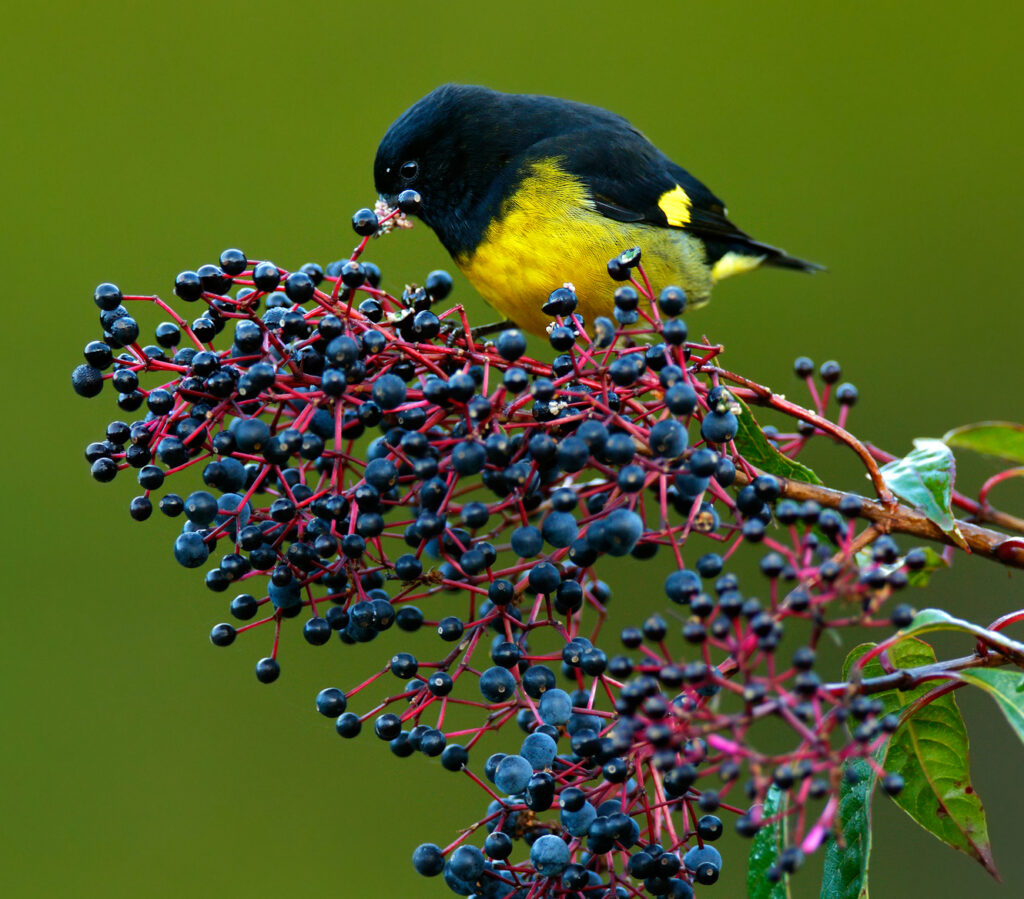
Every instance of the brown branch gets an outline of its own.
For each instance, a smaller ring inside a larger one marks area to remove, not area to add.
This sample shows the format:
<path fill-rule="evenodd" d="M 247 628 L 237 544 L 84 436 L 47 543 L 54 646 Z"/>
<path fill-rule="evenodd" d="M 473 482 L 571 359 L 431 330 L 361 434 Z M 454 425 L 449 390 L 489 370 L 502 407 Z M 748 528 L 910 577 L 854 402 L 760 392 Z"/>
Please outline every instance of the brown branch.
<path fill-rule="evenodd" d="M 886 484 L 877 463 L 866 445 L 840 426 L 774 393 L 771 389 L 756 382 L 718 367 L 704 366 L 702 370 L 712 372 L 724 379 L 740 385 L 741 389 L 732 389 L 736 396 L 760 406 L 768 406 L 794 418 L 811 424 L 837 441 L 846 445 L 860 457 L 866 468 L 878 496 L 883 503 L 895 505 L 896 500 Z"/>
<path fill-rule="evenodd" d="M 948 679 L 960 671 L 981 667 L 997 667 L 1009 664 L 1013 661 L 1006 656 L 995 652 L 991 652 L 984 655 L 976 654 L 934 663 L 913 668 L 901 669 L 877 677 L 865 679 L 859 682 L 845 682 L 825 685 L 824 689 L 837 696 L 847 693 L 854 693 L 860 695 L 870 695 L 895 689 L 906 690 L 912 689 L 930 680 L 941 679 Z"/>
<path fill-rule="evenodd" d="M 760 406 L 768 406 L 799 420 L 806 422 L 852 449 L 863 461 L 877 493 L 882 502 L 896 502 L 881 476 L 878 464 L 892 461 L 895 457 L 870 443 L 862 442 L 840 426 L 774 393 L 770 388 L 729 371 L 714 366 L 704 365 L 701 370 L 713 372 L 721 378 L 741 386 L 733 391 L 739 397 Z M 971 514 L 976 521 L 988 522 L 1013 532 L 1024 534 L 1024 520 L 954 492 L 953 503 Z"/>
<path fill-rule="evenodd" d="M 858 496 L 861 501 L 860 516 L 879 525 L 884 531 L 913 535 L 929 541 L 957 546 L 957 542 L 922 513 L 900 503 L 889 504 Z M 965 521 L 956 521 L 957 525 L 970 551 L 985 558 L 1011 567 L 1024 568 L 1024 541 Z M 837 509 L 843 499 L 854 494 L 803 482 L 779 477 L 782 496 L 801 501 L 813 500 L 824 507 Z M 736 484 L 748 484 L 750 478 L 738 470 Z"/>
<path fill-rule="evenodd" d="M 952 496 L 952 505 L 956 506 L 969 513 L 974 521 L 981 522 L 988 522 L 1017 533 L 1024 534 L 1024 520 L 995 508 L 985 503 L 978 502 L 954 490 Z M 870 443 L 864 445 L 878 462 L 886 463 L 898 458 Z"/>

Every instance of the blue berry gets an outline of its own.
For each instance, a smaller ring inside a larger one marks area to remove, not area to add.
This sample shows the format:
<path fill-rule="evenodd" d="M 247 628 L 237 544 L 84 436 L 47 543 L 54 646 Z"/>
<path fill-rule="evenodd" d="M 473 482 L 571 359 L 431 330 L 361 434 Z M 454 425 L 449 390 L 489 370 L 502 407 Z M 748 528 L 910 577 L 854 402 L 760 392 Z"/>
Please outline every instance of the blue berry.
<path fill-rule="evenodd" d="M 396 714 L 390 713 L 385 713 L 377 717 L 374 723 L 374 732 L 377 737 L 385 741 L 389 741 L 397 737 L 401 730 L 401 720 Z"/>
<path fill-rule="evenodd" d="M 402 581 L 411 581 L 418 577 L 422 574 L 423 567 L 421 562 L 416 556 L 409 554 L 404 554 L 395 560 L 395 573 Z"/>
<path fill-rule="evenodd" d="M 711 846 L 695 846 L 688 850 L 684 858 L 684 863 L 688 871 L 692 872 L 695 880 L 699 883 L 705 885 L 712 885 L 718 880 L 722 863 L 722 859 L 718 850 Z"/>
<path fill-rule="evenodd" d="M 346 739 L 351 739 L 357 736 L 361 732 L 362 724 L 360 718 L 352 712 L 347 712 L 338 717 L 335 723 L 335 728 L 338 735 Z"/>
<path fill-rule="evenodd" d="M 129 506 L 129 513 L 133 520 L 139 521 L 143 521 L 149 518 L 152 513 L 152 501 L 147 497 L 143 496 L 139 496 L 132 499 Z"/>
<path fill-rule="evenodd" d="M 625 433 L 618 433 L 610 436 L 607 440 L 604 447 L 604 456 L 611 464 L 620 466 L 626 465 L 632 461 L 636 453 L 636 445 L 632 437 Z"/>
<path fill-rule="evenodd" d="M 589 802 L 585 802 L 577 811 L 569 811 L 563 808 L 560 813 L 560 821 L 570 835 L 577 837 L 585 837 L 597 817 L 597 813 L 593 805 Z"/>
<path fill-rule="evenodd" d="M 71 378 L 74 391 L 79 395 L 88 398 L 96 396 L 101 392 L 103 384 L 102 371 L 90 364 L 83 364 L 78 366 L 73 370 Z"/>
<path fill-rule="evenodd" d="M 679 604 L 686 604 L 701 591 L 701 582 L 699 577 L 695 572 L 688 570 L 678 570 L 667 576 L 665 583 L 665 593 L 670 600 Z"/>
<path fill-rule="evenodd" d="M 519 753 L 530 762 L 536 772 L 550 767 L 557 753 L 557 745 L 554 739 L 543 733 L 535 732 L 525 738 Z"/>
<path fill-rule="evenodd" d="M 424 282 L 424 288 L 428 295 L 431 301 L 441 301 L 447 298 L 451 293 L 453 286 L 453 280 L 451 275 L 447 271 L 438 269 L 430 272 L 427 276 Z"/>
<path fill-rule="evenodd" d="M 494 783 L 497 769 L 501 761 L 506 757 L 505 753 L 497 752 L 488 757 L 484 765 L 484 773 L 488 780 Z"/>
<path fill-rule="evenodd" d="M 524 692 L 533 699 L 541 699 L 545 693 L 555 687 L 556 681 L 554 673 L 547 666 L 534 664 L 521 675 L 521 681 Z"/>
<path fill-rule="evenodd" d="M 506 669 L 498 666 L 494 666 L 482 672 L 479 681 L 479 689 L 484 698 L 491 702 L 498 703 L 507 701 L 514 698 L 516 682 L 514 676 Z"/>
<path fill-rule="evenodd" d="M 221 296 L 226 295 L 233 283 L 232 278 L 217 265 L 207 264 L 202 266 L 196 271 L 204 291 Z"/>
<path fill-rule="evenodd" d="M 276 659 L 270 657 L 266 657 L 259 660 L 256 666 L 255 672 L 258 680 L 262 683 L 270 683 L 276 681 L 280 674 L 280 666 Z"/>
<path fill-rule="evenodd" d="M 542 695 L 538 707 L 539 716 L 544 723 L 560 727 L 568 722 L 572 714 L 573 707 L 571 697 L 564 690 L 548 688 Z"/>
<path fill-rule="evenodd" d="M 193 532 L 188 532 L 180 535 L 176 540 L 174 546 L 174 555 L 179 564 L 187 568 L 196 568 L 202 566 L 206 561 L 209 555 L 209 550 L 200 534 Z"/>
<path fill-rule="evenodd" d="M 497 788 L 509 795 L 521 794 L 525 790 L 533 773 L 533 767 L 527 759 L 519 755 L 508 755 L 499 762 L 495 775 L 494 782 Z"/>
<path fill-rule="evenodd" d="M 738 420 L 732 412 L 727 411 L 723 413 L 715 412 L 709 412 L 701 422 L 701 437 L 709 443 L 722 444 L 734 439 L 738 429 Z"/>
<path fill-rule="evenodd" d="M 448 865 L 446 865 L 443 872 L 443 877 L 446 884 L 451 891 L 461 896 L 471 896 L 476 894 L 476 888 L 475 883 L 458 878 Z"/>
<path fill-rule="evenodd" d="M 441 763 L 444 768 L 449 771 L 456 772 L 463 770 L 469 762 L 469 754 L 467 749 L 459 744 L 448 744 L 441 753 Z"/>
<path fill-rule="evenodd" d="M 300 608 L 302 603 L 301 589 L 297 580 L 292 578 L 280 586 L 272 581 L 268 586 L 268 595 L 275 608 L 284 611 Z"/>
<path fill-rule="evenodd" d="M 195 491 L 185 501 L 184 510 L 186 517 L 195 524 L 201 527 L 211 524 L 214 520 L 218 511 L 217 500 L 209 493 L 205 491 Z"/>
<path fill-rule="evenodd" d="M 441 874 L 445 866 L 445 859 L 440 847 L 431 843 L 423 843 L 415 849 L 412 858 L 413 865 L 418 874 L 431 877 Z"/>
<path fill-rule="evenodd" d="M 387 459 L 377 458 L 369 462 L 364 472 L 365 482 L 381 491 L 388 490 L 396 485 L 398 480 L 398 470 L 394 463 Z"/>
<path fill-rule="evenodd" d="M 531 848 L 530 853 L 530 860 L 539 874 L 546 877 L 552 877 L 561 875 L 569 864 L 570 860 L 570 851 L 565 842 L 559 837 L 553 834 L 547 834 L 538 838 Z"/>
<path fill-rule="evenodd" d="M 542 311 L 548 316 L 568 316 L 577 308 L 577 298 L 575 292 L 567 287 L 560 287 L 551 292 L 542 307 Z"/>
<path fill-rule="evenodd" d="M 210 636 L 211 643 L 217 646 L 227 646 L 234 642 L 236 635 L 236 629 L 229 624 L 224 623 L 216 625 L 211 631 Z"/>
<path fill-rule="evenodd" d="M 691 472 L 683 471 L 676 475 L 674 482 L 680 496 L 691 501 L 702 494 L 707 489 L 709 482 L 709 478 L 705 477 L 699 477 Z"/>
<path fill-rule="evenodd" d="M 541 533 L 545 541 L 555 548 L 567 548 L 577 538 L 579 529 L 575 519 L 569 512 L 554 511 L 545 518 L 542 524 Z"/>
<path fill-rule="evenodd" d="M 312 617 L 305 622 L 303 628 L 303 636 L 306 641 L 312 645 L 324 645 L 330 640 L 332 630 L 330 624 L 325 618 L 319 617 Z"/>
<path fill-rule="evenodd" d="M 427 688 L 432 695 L 439 697 L 446 696 L 450 694 L 454 686 L 454 682 L 451 676 L 445 672 L 436 672 L 427 679 Z"/>
<path fill-rule="evenodd" d="M 723 833 L 723 825 L 721 819 L 714 815 L 704 815 L 698 821 L 698 834 L 703 841 L 715 841 L 721 837 Z"/>
<path fill-rule="evenodd" d="M 316 709 L 320 714 L 330 718 L 336 718 L 344 713 L 347 707 L 347 698 L 342 690 L 332 687 L 321 690 L 318 694 L 315 701 Z"/>
<path fill-rule="evenodd" d="M 370 236 L 377 232 L 379 225 L 378 217 L 370 208 L 363 208 L 356 211 L 352 217 L 352 225 L 354 232 L 361 236 Z"/>
<path fill-rule="evenodd" d="M 697 405 L 697 395 L 694 389 L 688 384 L 680 381 L 674 384 L 666 390 L 664 397 L 666 406 L 673 414 L 681 417 L 691 415 Z"/>
<path fill-rule="evenodd" d="M 674 286 L 668 286 L 661 291 L 658 297 L 658 304 L 659 308 L 664 315 L 671 317 L 680 315 L 685 309 L 687 297 L 685 292 L 682 288 Z"/>
<path fill-rule="evenodd" d="M 423 615 L 420 609 L 413 606 L 403 606 L 397 611 L 395 620 L 399 629 L 408 632 L 414 632 L 423 626 Z"/>
<path fill-rule="evenodd" d="M 186 302 L 196 302 L 202 295 L 203 291 L 203 287 L 198 274 L 193 271 L 183 271 L 176 276 L 174 284 L 174 293 L 181 299 Z"/>
<path fill-rule="evenodd" d="M 106 457 L 95 459 L 92 465 L 90 471 L 93 478 L 102 483 L 106 483 L 112 481 L 116 475 L 118 470 L 117 464 L 113 459 Z"/>
<path fill-rule="evenodd" d="M 531 558 L 538 555 L 543 547 L 543 537 L 541 531 L 530 525 L 524 525 L 513 530 L 510 539 L 512 551 L 522 558 Z"/>
<path fill-rule="evenodd" d="M 464 630 L 464 626 L 462 621 L 456 616 L 447 616 L 438 623 L 437 631 L 442 640 L 449 642 L 454 642 L 462 638 Z"/>
<path fill-rule="evenodd" d="M 678 346 L 684 343 L 688 336 L 688 329 L 686 323 L 682 320 L 678 319 L 665 322 L 662 328 L 662 337 L 665 343 L 674 346 Z"/>
<path fill-rule="evenodd" d="M 517 329 L 510 329 L 500 333 L 496 342 L 498 352 L 506 361 L 513 362 L 520 358 L 526 352 L 527 342 L 522 332 Z"/>
<path fill-rule="evenodd" d="M 649 445 L 653 455 L 671 459 L 678 458 L 687 447 L 688 438 L 686 430 L 676 421 L 671 418 L 658 422 L 651 428 L 649 436 Z"/>
<path fill-rule="evenodd" d="M 373 400 L 384 410 L 391 410 L 405 402 L 407 392 L 405 382 L 396 375 L 388 373 L 380 376 L 375 382 L 372 389 Z"/>
<path fill-rule="evenodd" d="M 462 441 L 454 447 L 451 454 L 452 467 L 458 474 L 467 476 L 481 473 L 486 462 L 486 452 L 483 444 L 473 441 Z"/>
<path fill-rule="evenodd" d="M 233 425 L 232 429 L 238 449 L 243 453 L 252 454 L 261 452 L 271 435 L 269 426 L 263 421 L 254 418 L 252 419 L 237 419 Z M 161 445 L 166 443 L 166 439 Z"/>
<path fill-rule="evenodd" d="M 569 436 L 560 441 L 557 452 L 558 464 L 567 472 L 578 472 L 586 466 L 590 456 L 590 449 L 586 442 L 575 436 Z"/>
<path fill-rule="evenodd" d="M 483 849 L 485 854 L 491 858 L 497 860 L 503 860 L 508 858 L 511 854 L 514 847 L 514 843 L 511 837 L 503 832 L 497 831 L 488 835 L 484 842 Z"/>
<path fill-rule="evenodd" d="M 558 569 L 552 563 L 544 561 L 537 564 L 530 569 L 528 576 L 528 583 L 531 591 L 540 594 L 549 594 L 555 592 L 561 581 L 561 575 Z"/>
<path fill-rule="evenodd" d="M 120 289 L 115 285 L 109 282 L 105 282 L 98 285 L 95 290 L 93 298 L 96 305 L 102 310 L 107 311 L 111 311 L 117 308 L 121 303 L 123 299 L 123 295 Z"/>
<path fill-rule="evenodd" d="M 637 513 L 629 510 L 620 508 L 613 511 L 606 517 L 603 539 L 603 549 L 610 555 L 618 557 L 625 556 L 633 550 L 643 533 L 643 521 Z"/>
<path fill-rule="evenodd" d="M 483 854 L 478 848 L 471 846 L 461 846 L 454 850 L 448 862 L 451 872 L 459 879 L 472 883 L 481 877 L 485 868 L 485 859 Z"/>

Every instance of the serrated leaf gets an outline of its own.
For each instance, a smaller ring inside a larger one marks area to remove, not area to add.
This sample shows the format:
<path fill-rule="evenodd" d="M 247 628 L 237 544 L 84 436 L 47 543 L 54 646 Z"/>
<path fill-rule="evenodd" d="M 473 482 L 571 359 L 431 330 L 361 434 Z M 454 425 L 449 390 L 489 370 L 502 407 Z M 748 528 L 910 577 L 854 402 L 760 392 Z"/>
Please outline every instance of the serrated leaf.
<path fill-rule="evenodd" d="M 977 860 L 994 876 L 998 877 L 991 851 L 984 808 L 970 781 L 969 764 L 969 741 L 965 725 L 953 694 L 946 694 L 920 709 L 903 723 L 890 739 L 883 764 L 887 772 L 898 773 L 904 778 L 905 788 L 893 800 L 921 826 L 947 844 Z M 897 668 L 912 668 L 936 663 L 935 653 L 930 645 L 912 636 L 887 649 L 890 663 Z M 935 686 L 935 682 L 928 682 L 909 690 L 893 690 L 874 694 L 883 703 L 885 713 L 898 713 Z M 881 676 L 884 672 L 880 660 L 874 657 L 861 668 L 864 679 Z M 863 643 L 850 652 L 845 666 L 847 670 L 872 647 Z"/>
<path fill-rule="evenodd" d="M 842 671 L 843 681 L 849 681 L 850 677 L 850 672 L 855 662 L 858 660 L 870 650 L 874 648 L 878 644 L 871 642 L 866 642 L 857 645 L 850 650 L 844 661 Z M 869 662 L 868 666 L 874 665 L 874 662 Z M 869 676 L 862 673 L 862 677 Z"/>
<path fill-rule="evenodd" d="M 953 616 L 941 609 L 925 609 L 916 613 L 910 624 L 899 633 L 907 636 L 935 631 L 960 631 L 982 640 L 987 644 L 1012 657 L 1024 658 L 1024 645 L 1007 637 L 1000 632 L 989 630 L 981 626 Z"/>
<path fill-rule="evenodd" d="M 784 455 L 767 439 L 748 406 L 735 396 L 734 399 L 741 411 L 737 414 L 738 426 L 734 441 L 735 446 L 742 456 L 752 465 L 766 472 L 781 477 L 818 485 L 824 484 L 813 470 L 799 462 Z"/>
<path fill-rule="evenodd" d="M 943 436 L 942 441 L 949 446 L 968 449 L 981 453 L 1024 464 L 1024 424 L 1007 422 L 991 421 L 962 426 L 949 431 Z"/>
<path fill-rule="evenodd" d="M 1018 669 L 979 668 L 961 671 L 961 679 L 988 692 L 995 700 L 1018 737 L 1024 742 L 1024 674 Z"/>
<path fill-rule="evenodd" d="M 840 789 L 837 819 L 842 839 L 830 838 L 826 846 L 820 899 L 868 899 L 868 870 L 871 847 L 871 799 L 877 775 L 865 759 L 849 759 L 843 766 L 855 771 L 859 777 L 852 785 L 844 776 Z"/>
<path fill-rule="evenodd" d="M 969 548 L 958 528 L 951 507 L 952 494 L 955 477 L 955 462 L 952 452 L 944 442 L 932 439 L 915 439 L 915 449 L 901 459 L 897 459 L 881 467 L 880 471 L 885 482 L 892 492 L 924 514 L 964 549 Z"/>
<path fill-rule="evenodd" d="M 748 859 L 747 877 L 748 899 L 789 899 L 788 877 L 784 877 L 774 883 L 769 881 L 767 875 L 769 868 L 776 864 L 786 840 L 786 818 L 782 817 L 778 822 L 762 827 L 754 837 Z M 776 785 L 772 785 L 767 793 L 763 808 L 763 817 L 768 818 L 777 814 L 782 809 L 786 794 Z"/>

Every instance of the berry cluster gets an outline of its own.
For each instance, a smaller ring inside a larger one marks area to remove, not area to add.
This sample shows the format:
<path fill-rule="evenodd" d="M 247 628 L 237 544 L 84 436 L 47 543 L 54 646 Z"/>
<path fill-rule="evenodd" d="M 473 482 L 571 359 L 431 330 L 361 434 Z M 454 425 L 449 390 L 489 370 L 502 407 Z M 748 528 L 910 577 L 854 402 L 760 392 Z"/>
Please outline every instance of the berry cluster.
<path fill-rule="evenodd" d="M 435 630 L 426 659 L 402 650 L 358 684 L 321 690 L 315 705 L 347 739 L 369 724 L 397 757 L 420 753 L 472 778 L 491 800 L 482 818 L 447 849 L 425 843 L 413 855 L 418 872 L 443 877 L 456 894 L 493 897 L 686 896 L 719 877 L 722 811 L 734 814 L 736 831 L 747 837 L 787 816 L 791 843 L 773 876 L 791 872 L 834 828 L 840 767 L 849 758 L 869 758 L 895 725 L 876 701 L 817 675 L 815 646 L 829 627 L 890 624 L 878 609 L 927 559 L 918 551 L 902 555 L 891 538 L 858 534 L 859 499 L 850 496 L 836 510 L 788 499 L 765 459 L 787 460 L 824 427 L 831 398 L 840 402 L 840 426 L 857 393 L 827 362 L 818 393 L 809 360 L 797 360 L 797 373 L 811 384 L 816 411 L 800 410 L 795 434 L 759 430 L 744 402 L 759 398 L 746 381 L 717 367 L 722 347 L 688 340 L 682 289 L 651 290 L 635 250 L 611 261 L 615 317 L 582 321 L 571 286 L 556 289 L 547 300 L 553 361 L 530 359 L 522 333 L 505 329 L 493 342 L 479 339 L 459 305 L 438 312 L 453 285 L 441 270 L 394 296 L 382 288 L 380 270 L 360 258 L 369 238 L 400 212 L 360 210 L 352 221 L 363 241 L 349 259 L 287 271 L 234 250 L 174 280 L 177 300 L 202 308 L 191 322 L 157 296 L 126 295 L 111 283 L 96 288 L 103 338 L 90 342 L 71 382 L 79 395 L 96 396 L 109 381 L 122 411 L 142 414 L 135 422 L 114 421 L 85 452 L 94 478 L 105 483 L 133 468 L 141 491 L 128 510 L 140 522 L 154 510 L 183 521 L 172 551 L 181 566 L 208 569 L 204 580 L 212 592 L 238 591 L 210 640 L 223 647 L 247 631 L 267 631 L 272 650 L 255 665 L 260 682 L 279 678 L 278 637 L 287 620 L 302 617 L 303 636 L 311 645 L 370 643 L 386 630 Z M 680 630 L 654 609 L 613 648 L 599 634 L 611 592 L 597 573 L 615 557 L 647 558 L 669 554 L 674 568 L 663 584 L 644 584 L 684 621 Z M 759 600 L 729 570 L 729 559 L 744 545 L 761 554 Z M 509 724 L 520 730 L 506 753 L 473 759 L 478 742 Z M 155 305 L 166 317 L 147 346 L 129 306 Z M 788 727 L 792 744 L 781 753 L 758 746 L 765 721 Z M 165 492 L 169 476 L 200 471 L 204 489 Z M 399 686 L 371 702 L 367 698 L 393 677 Z M 783 657 L 780 644 L 792 632 L 800 647 Z M 764 801 L 772 789 L 782 797 L 766 815 Z M 483 830 L 482 849 L 469 844 Z"/>

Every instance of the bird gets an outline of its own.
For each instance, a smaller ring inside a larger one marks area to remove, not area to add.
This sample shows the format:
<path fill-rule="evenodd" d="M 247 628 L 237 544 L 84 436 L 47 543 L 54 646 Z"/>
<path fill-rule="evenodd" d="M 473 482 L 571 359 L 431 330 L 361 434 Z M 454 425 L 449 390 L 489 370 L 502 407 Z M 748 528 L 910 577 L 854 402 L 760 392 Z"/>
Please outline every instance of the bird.
<path fill-rule="evenodd" d="M 639 247 L 644 270 L 653 285 L 682 287 L 690 309 L 705 305 L 716 282 L 764 264 L 807 272 L 822 268 L 755 239 L 731 223 L 722 201 L 690 173 L 675 163 L 624 118 L 597 106 L 548 96 L 505 93 L 482 86 L 451 83 L 437 87 L 402 113 L 382 137 L 374 162 L 375 186 L 381 202 L 394 207 L 403 191 L 418 194 L 416 214 L 435 234 L 481 297 L 518 327 L 542 336 L 554 320 L 543 308 L 552 291 L 571 284 L 584 322 L 613 314 L 615 284 L 609 277 L 609 261 L 630 248 Z"/>

